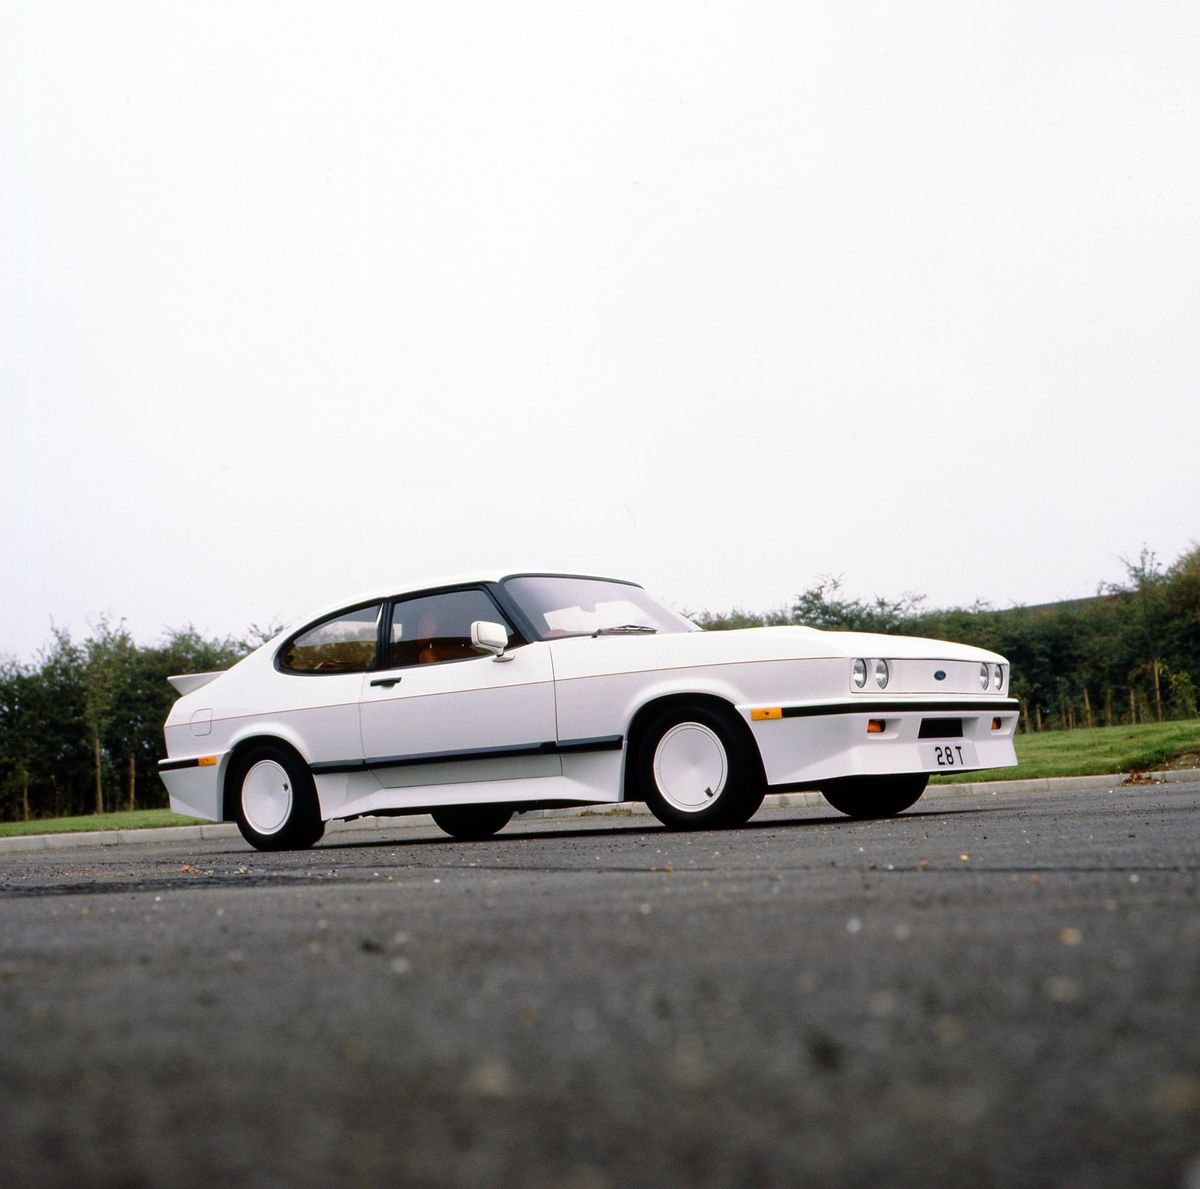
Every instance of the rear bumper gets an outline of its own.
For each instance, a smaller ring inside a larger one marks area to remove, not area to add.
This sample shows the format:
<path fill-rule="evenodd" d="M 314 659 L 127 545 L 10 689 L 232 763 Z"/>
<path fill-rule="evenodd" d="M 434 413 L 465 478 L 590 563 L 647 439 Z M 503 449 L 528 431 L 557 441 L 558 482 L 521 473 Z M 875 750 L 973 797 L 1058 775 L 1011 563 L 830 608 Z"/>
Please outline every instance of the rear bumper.
<path fill-rule="evenodd" d="M 1014 766 L 1017 762 L 1013 741 L 1020 713 L 1016 699 L 912 698 L 872 698 L 829 703 L 799 703 L 770 707 L 739 707 L 758 744 L 769 786 L 818 785 L 823 780 L 862 775 L 948 772 Z"/>
<path fill-rule="evenodd" d="M 159 760 L 159 774 L 169 794 L 172 810 L 180 814 L 216 821 L 223 820 L 221 791 L 226 755 L 222 754 L 213 757 L 209 756 Z M 216 761 L 202 764 L 201 759 L 208 759 Z"/>

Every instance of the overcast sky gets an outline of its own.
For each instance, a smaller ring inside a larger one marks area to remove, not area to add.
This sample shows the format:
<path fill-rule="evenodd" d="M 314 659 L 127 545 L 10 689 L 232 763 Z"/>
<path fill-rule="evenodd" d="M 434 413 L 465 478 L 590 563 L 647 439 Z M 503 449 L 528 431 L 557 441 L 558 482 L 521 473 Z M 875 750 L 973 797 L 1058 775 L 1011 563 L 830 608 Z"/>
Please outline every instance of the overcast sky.
<path fill-rule="evenodd" d="M 842 574 L 852 594 L 924 592 L 932 605 L 1033 603 L 1091 594 L 1145 544 L 1169 562 L 1200 536 L 1200 8 L 1175 4 L 1034 3 L 520 4 L 5 3 L 0 58 L 0 656 L 32 657 L 55 623 L 79 631 L 106 612 L 146 641 L 186 622 L 216 634 L 292 617 L 367 588 L 486 565 L 575 569 L 633 577 L 685 609 L 780 606 L 822 574 Z"/>

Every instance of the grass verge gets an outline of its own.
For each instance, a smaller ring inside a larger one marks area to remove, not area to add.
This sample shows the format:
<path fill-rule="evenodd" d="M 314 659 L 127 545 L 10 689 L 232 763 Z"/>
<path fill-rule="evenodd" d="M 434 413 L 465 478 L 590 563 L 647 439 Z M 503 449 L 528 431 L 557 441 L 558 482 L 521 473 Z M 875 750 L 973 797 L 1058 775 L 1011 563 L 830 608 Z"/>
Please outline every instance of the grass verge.
<path fill-rule="evenodd" d="M 1200 719 L 1173 722 L 1044 732 L 1028 735 L 1018 734 L 1014 741 L 1020 766 L 935 777 L 935 783 L 959 783 L 973 781 L 1061 777 L 1163 769 L 1200 767 Z"/>
<path fill-rule="evenodd" d="M 201 819 L 178 815 L 167 809 L 149 809 L 45 819 L 17 822 L 0 822 L 0 837 L 109 830 L 157 828 L 172 826 L 202 824 Z"/>

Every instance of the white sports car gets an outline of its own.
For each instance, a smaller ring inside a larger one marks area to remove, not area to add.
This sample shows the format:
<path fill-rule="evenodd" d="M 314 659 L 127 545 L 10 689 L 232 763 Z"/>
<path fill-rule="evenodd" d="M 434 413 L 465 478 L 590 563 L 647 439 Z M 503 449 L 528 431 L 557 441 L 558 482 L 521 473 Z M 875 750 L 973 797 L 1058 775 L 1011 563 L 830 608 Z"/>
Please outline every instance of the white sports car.
<path fill-rule="evenodd" d="M 706 633 L 626 581 L 566 574 L 492 573 L 386 590 L 325 611 L 282 633 L 226 671 L 171 677 L 180 694 L 164 726 L 168 757 L 159 764 L 174 811 L 212 820 L 235 819 L 248 842 L 260 849 L 304 848 L 319 840 L 328 820 L 429 811 L 443 830 L 462 839 L 490 837 L 521 810 L 642 800 L 669 829 L 739 826 L 755 813 L 766 792 L 818 788 L 835 808 L 856 818 L 901 813 L 922 795 L 930 772 L 1012 766 L 1019 704 L 1007 694 L 1010 676 L 1004 657 L 977 648 L 928 639 L 778 627 Z"/>

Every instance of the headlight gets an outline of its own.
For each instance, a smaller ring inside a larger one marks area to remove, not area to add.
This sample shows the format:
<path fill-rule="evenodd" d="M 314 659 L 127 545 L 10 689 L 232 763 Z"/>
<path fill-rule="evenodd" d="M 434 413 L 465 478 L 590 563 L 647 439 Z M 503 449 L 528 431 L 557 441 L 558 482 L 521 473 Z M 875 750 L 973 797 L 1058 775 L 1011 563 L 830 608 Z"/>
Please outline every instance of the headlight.
<path fill-rule="evenodd" d="M 875 661 L 874 666 L 874 672 L 875 680 L 880 689 L 886 688 L 890 675 L 889 667 L 887 661 L 880 659 Z"/>
<path fill-rule="evenodd" d="M 1004 677 L 1003 666 L 999 664 L 993 665 L 992 678 L 992 684 L 994 689 L 998 691 L 1002 688 Z"/>
<path fill-rule="evenodd" d="M 991 667 L 986 663 L 980 665 L 979 675 L 981 688 L 986 691 L 988 689 L 991 678 Z"/>
<path fill-rule="evenodd" d="M 855 689 L 862 689 L 865 685 L 867 678 L 867 668 L 865 659 L 858 658 L 854 660 L 852 670 L 852 683 Z"/>

